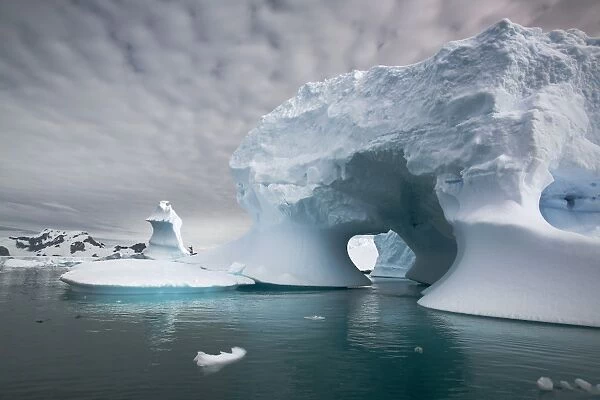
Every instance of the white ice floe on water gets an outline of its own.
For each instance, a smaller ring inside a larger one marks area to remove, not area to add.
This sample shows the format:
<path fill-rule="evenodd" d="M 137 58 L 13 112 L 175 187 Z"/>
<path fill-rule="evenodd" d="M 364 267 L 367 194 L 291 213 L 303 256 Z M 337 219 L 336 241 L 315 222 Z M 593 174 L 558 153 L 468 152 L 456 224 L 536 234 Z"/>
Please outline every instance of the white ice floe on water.
<path fill-rule="evenodd" d="M 543 391 L 552 391 L 554 387 L 553 381 L 550 378 L 546 377 L 540 377 L 536 382 L 539 389 Z"/>
<path fill-rule="evenodd" d="M 567 381 L 561 380 L 559 383 L 561 388 L 567 390 L 573 390 L 573 386 Z"/>
<path fill-rule="evenodd" d="M 325 317 L 317 315 L 313 315 L 311 316 L 305 316 L 304 319 L 313 320 L 315 321 L 320 320 L 325 320 Z"/>
<path fill-rule="evenodd" d="M 580 378 L 578 378 L 574 380 L 575 386 L 587 392 L 591 392 L 593 388 L 592 384 L 585 380 Z"/>
<path fill-rule="evenodd" d="M 225 366 L 238 361 L 242 359 L 247 353 L 245 349 L 240 347 L 232 347 L 230 353 L 221 351 L 220 354 L 214 355 L 205 353 L 199 351 L 193 361 L 207 372 L 217 372 Z"/>
<path fill-rule="evenodd" d="M 395 231 L 415 254 L 415 262 L 406 273 L 407 278 L 430 285 L 418 303 L 429 308 L 467 314 L 600 327 L 600 289 L 600 237 L 595 233 L 600 225 L 600 48 L 600 41 L 577 30 L 545 32 L 503 20 L 474 37 L 445 44 L 436 55 L 410 66 L 378 66 L 303 85 L 295 96 L 262 118 L 233 154 L 229 163 L 236 183 L 238 201 L 252 217 L 255 225 L 247 235 L 232 243 L 190 258 L 208 268 L 226 268 L 234 261 L 246 264 L 244 274 L 263 282 L 286 285 L 351 287 L 371 284 L 370 280 L 354 266 L 347 254 L 347 242 L 356 235 Z"/>
<path fill-rule="evenodd" d="M 62 281 L 70 285 L 74 290 L 104 293 L 172 292 L 184 292 L 193 291 L 198 292 L 234 288 L 240 285 L 247 285 L 255 283 L 252 279 L 239 275 L 230 274 L 226 272 L 205 270 L 195 265 L 162 260 L 126 259 L 82 263 L 74 267 L 60 277 Z"/>
<path fill-rule="evenodd" d="M 169 201 L 161 201 L 153 213 L 146 219 L 152 226 L 153 232 L 149 242 L 148 248 L 144 251 L 145 256 L 155 259 L 173 259 L 189 255 L 189 251 L 184 246 L 181 234 L 182 221 L 173 208 Z"/>

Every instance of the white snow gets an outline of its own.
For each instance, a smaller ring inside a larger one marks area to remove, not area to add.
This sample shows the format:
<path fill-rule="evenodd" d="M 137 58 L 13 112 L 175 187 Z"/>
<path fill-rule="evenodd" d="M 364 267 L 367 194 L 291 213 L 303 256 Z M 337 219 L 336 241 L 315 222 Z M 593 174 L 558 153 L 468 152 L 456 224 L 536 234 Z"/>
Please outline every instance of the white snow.
<path fill-rule="evenodd" d="M 241 360 L 246 354 L 246 350 L 240 347 L 232 347 L 230 353 L 225 352 L 221 351 L 220 354 L 214 355 L 205 353 L 199 351 L 193 361 L 199 366 L 209 370 L 209 372 L 215 372 L 219 370 L 228 364 Z"/>
<path fill-rule="evenodd" d="M 552 381 L 550 378 L 546 377 L 540 377 L 537 381 L 537 385 L 540 390 L 545 391 L 552 391 L 554 386 Z"/>
<path fill-rule="evenodd" d="M 599 196 L 593 184 L 600 181 L 600 41 L 577 30 L 544 32 L 537 28 L 525 28 L 504 19 L 473 38 L 445 44 L 436 55 L 419 63 L 403 67 L 378 66 L 366 71 L 357 71 L 301 87 L 298 94 L 261 119 L 231 157 L 230 164 L 236 184 L 238 201 L 254 219 L 254 228 L 241 240 L 190 259 L 212 268 L 226 268 L 233 262 L 245 263 L 244 273 L 263 282 L 316 286 L 358 286 L 370 283 L 348 258 L 346 246 L 352 236 L 394 230 L 413 251 L 416 260 L 405 276 L 416 281 L 432 284 L 418 303 L 429 308 L 471 314 L 570 324 L 599 326 L 600 283 L 600 238 L 595 234 L 600 220 L 595 203 Z M 551 217 L 553 206 L 564 215 Z M 582 233 L 571 232 L 583 224 Z"/>
<path fill-rule="evenodd" d="M 152 226 L 153 232 L 149 241 L 149 245 L 144 254 L 151 258 L 158 259 L 173 259 L 189 255 L 189 251 L 185 247 L 181 235 L 182 220 L 177 214 L 169 201 L 161 201 L 153 213 L 146 219 Z"/>
<path fill-rule="evenodd" d="M 377 247 L 375 245 L 373 235 L 357 235 L 350 239 L 347 246 L 347 250 L 350 258 L 356 267 L 361 271 L 372 271 L 375 265 L 379 255 Z"/>
<path fill-rule="evenodd" d="M 79 264 L 61 276 L 60 279 L 77 290 L 86 291 L 120 293 L 136 292 L 140 289 L 154 292 L 197 291 L 232 288 L 242 285 L 254 284 L 253 280 L 239 275 L 235 275 L 224 272 L 204 270 L 198 266 L 170 261 L 160 260 L 123 259 L 115 260 L 90 262 Z"/>

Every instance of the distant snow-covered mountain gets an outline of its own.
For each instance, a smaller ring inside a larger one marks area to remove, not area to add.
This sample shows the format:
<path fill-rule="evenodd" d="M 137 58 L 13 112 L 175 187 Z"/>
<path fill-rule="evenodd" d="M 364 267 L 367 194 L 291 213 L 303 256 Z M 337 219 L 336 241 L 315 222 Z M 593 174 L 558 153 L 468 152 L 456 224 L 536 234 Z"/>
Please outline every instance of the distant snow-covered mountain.
<path fill-rule="evenodd" d="M 110 246 L 100 241 L 93 238 L 88 232 L 82 231 L 71 231 L 51 229 L 46 229 L 36 234 L 22 234 L 0 239 L 0 256 L 14 256 L 18 257 L 35 256 L 64 257 L 96 257 L 100 258 L 107 257 L 115 258 L 126 257 L 130 257 L 143 252 L 146 247 L 146 243 L 138 243 L 131 245 L 122 245 Z"/>

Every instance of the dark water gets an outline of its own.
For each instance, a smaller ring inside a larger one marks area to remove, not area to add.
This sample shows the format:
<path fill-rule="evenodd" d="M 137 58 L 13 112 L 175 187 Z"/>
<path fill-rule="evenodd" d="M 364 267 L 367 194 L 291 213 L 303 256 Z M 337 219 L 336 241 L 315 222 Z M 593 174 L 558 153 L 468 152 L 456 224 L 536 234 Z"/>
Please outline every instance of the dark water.
<path fill-rule="evenodd" d="M 0 271 L 0 399 L 373 399 L 584 399 L 593 397 L 580 391 L 540 394 L 534 382 L 543 375 L 571 381 L 580 376 L 594 383 L 600 383 L 600 330 L 471 317 L 430 311 L 417 305 L 419 287 L 405 281 L 383 281 L 368 289 L 313 291 L 274 290 L 266 287 L 191 296 L 87 296 L 72 293 L 57 279 L 62 271 L 36 270 Z M 239 345 L 248 351 L 246 358 L 213 374 L 206 374 L 192 361 L 198 350 L 216 353 Z M 325 316 L 326 320 L 314 321 L 302 318 L 314 314 Z M 422 346 L 423 354 L 414 353 L 415 346 Z"/>

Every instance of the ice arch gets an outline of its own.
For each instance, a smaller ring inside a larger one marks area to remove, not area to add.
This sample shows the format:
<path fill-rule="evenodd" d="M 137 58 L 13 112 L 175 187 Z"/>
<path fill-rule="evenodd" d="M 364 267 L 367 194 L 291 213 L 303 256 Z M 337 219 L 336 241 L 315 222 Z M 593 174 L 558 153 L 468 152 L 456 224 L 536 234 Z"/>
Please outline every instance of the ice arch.
<path fill-rule="evenodd" d="M 221 261 L 234 259 L 247 264 L 245 274 L 274 283 L 326 286 L 351 286 L 369 283 L 349 261 L 344 247 L 351 236 L 395 230 L 414 251 L 417 259 L 406 277 L 432 284 L 418 303 L 431 308 L 481 315 L 599 326 L 600 280 L 600 240 L 553 227 L 543 218 L 539 208 L 542 191 L 558 176 L 577 169 L 597 176 L 600 169 L 600 59 L 600 41 L 575 30 L 545 33 L 503 20 L 475 37 L 445 45 L 433 58 L 405 67 L 375 67 L 365 72 L 355 71 L 323 82 L 304 84 L 296 96 L 266 115 L 241 143 L 229 162 L 237 185 L 238 201 L 255 219 L 251 234 L 220 250 Z"/>

